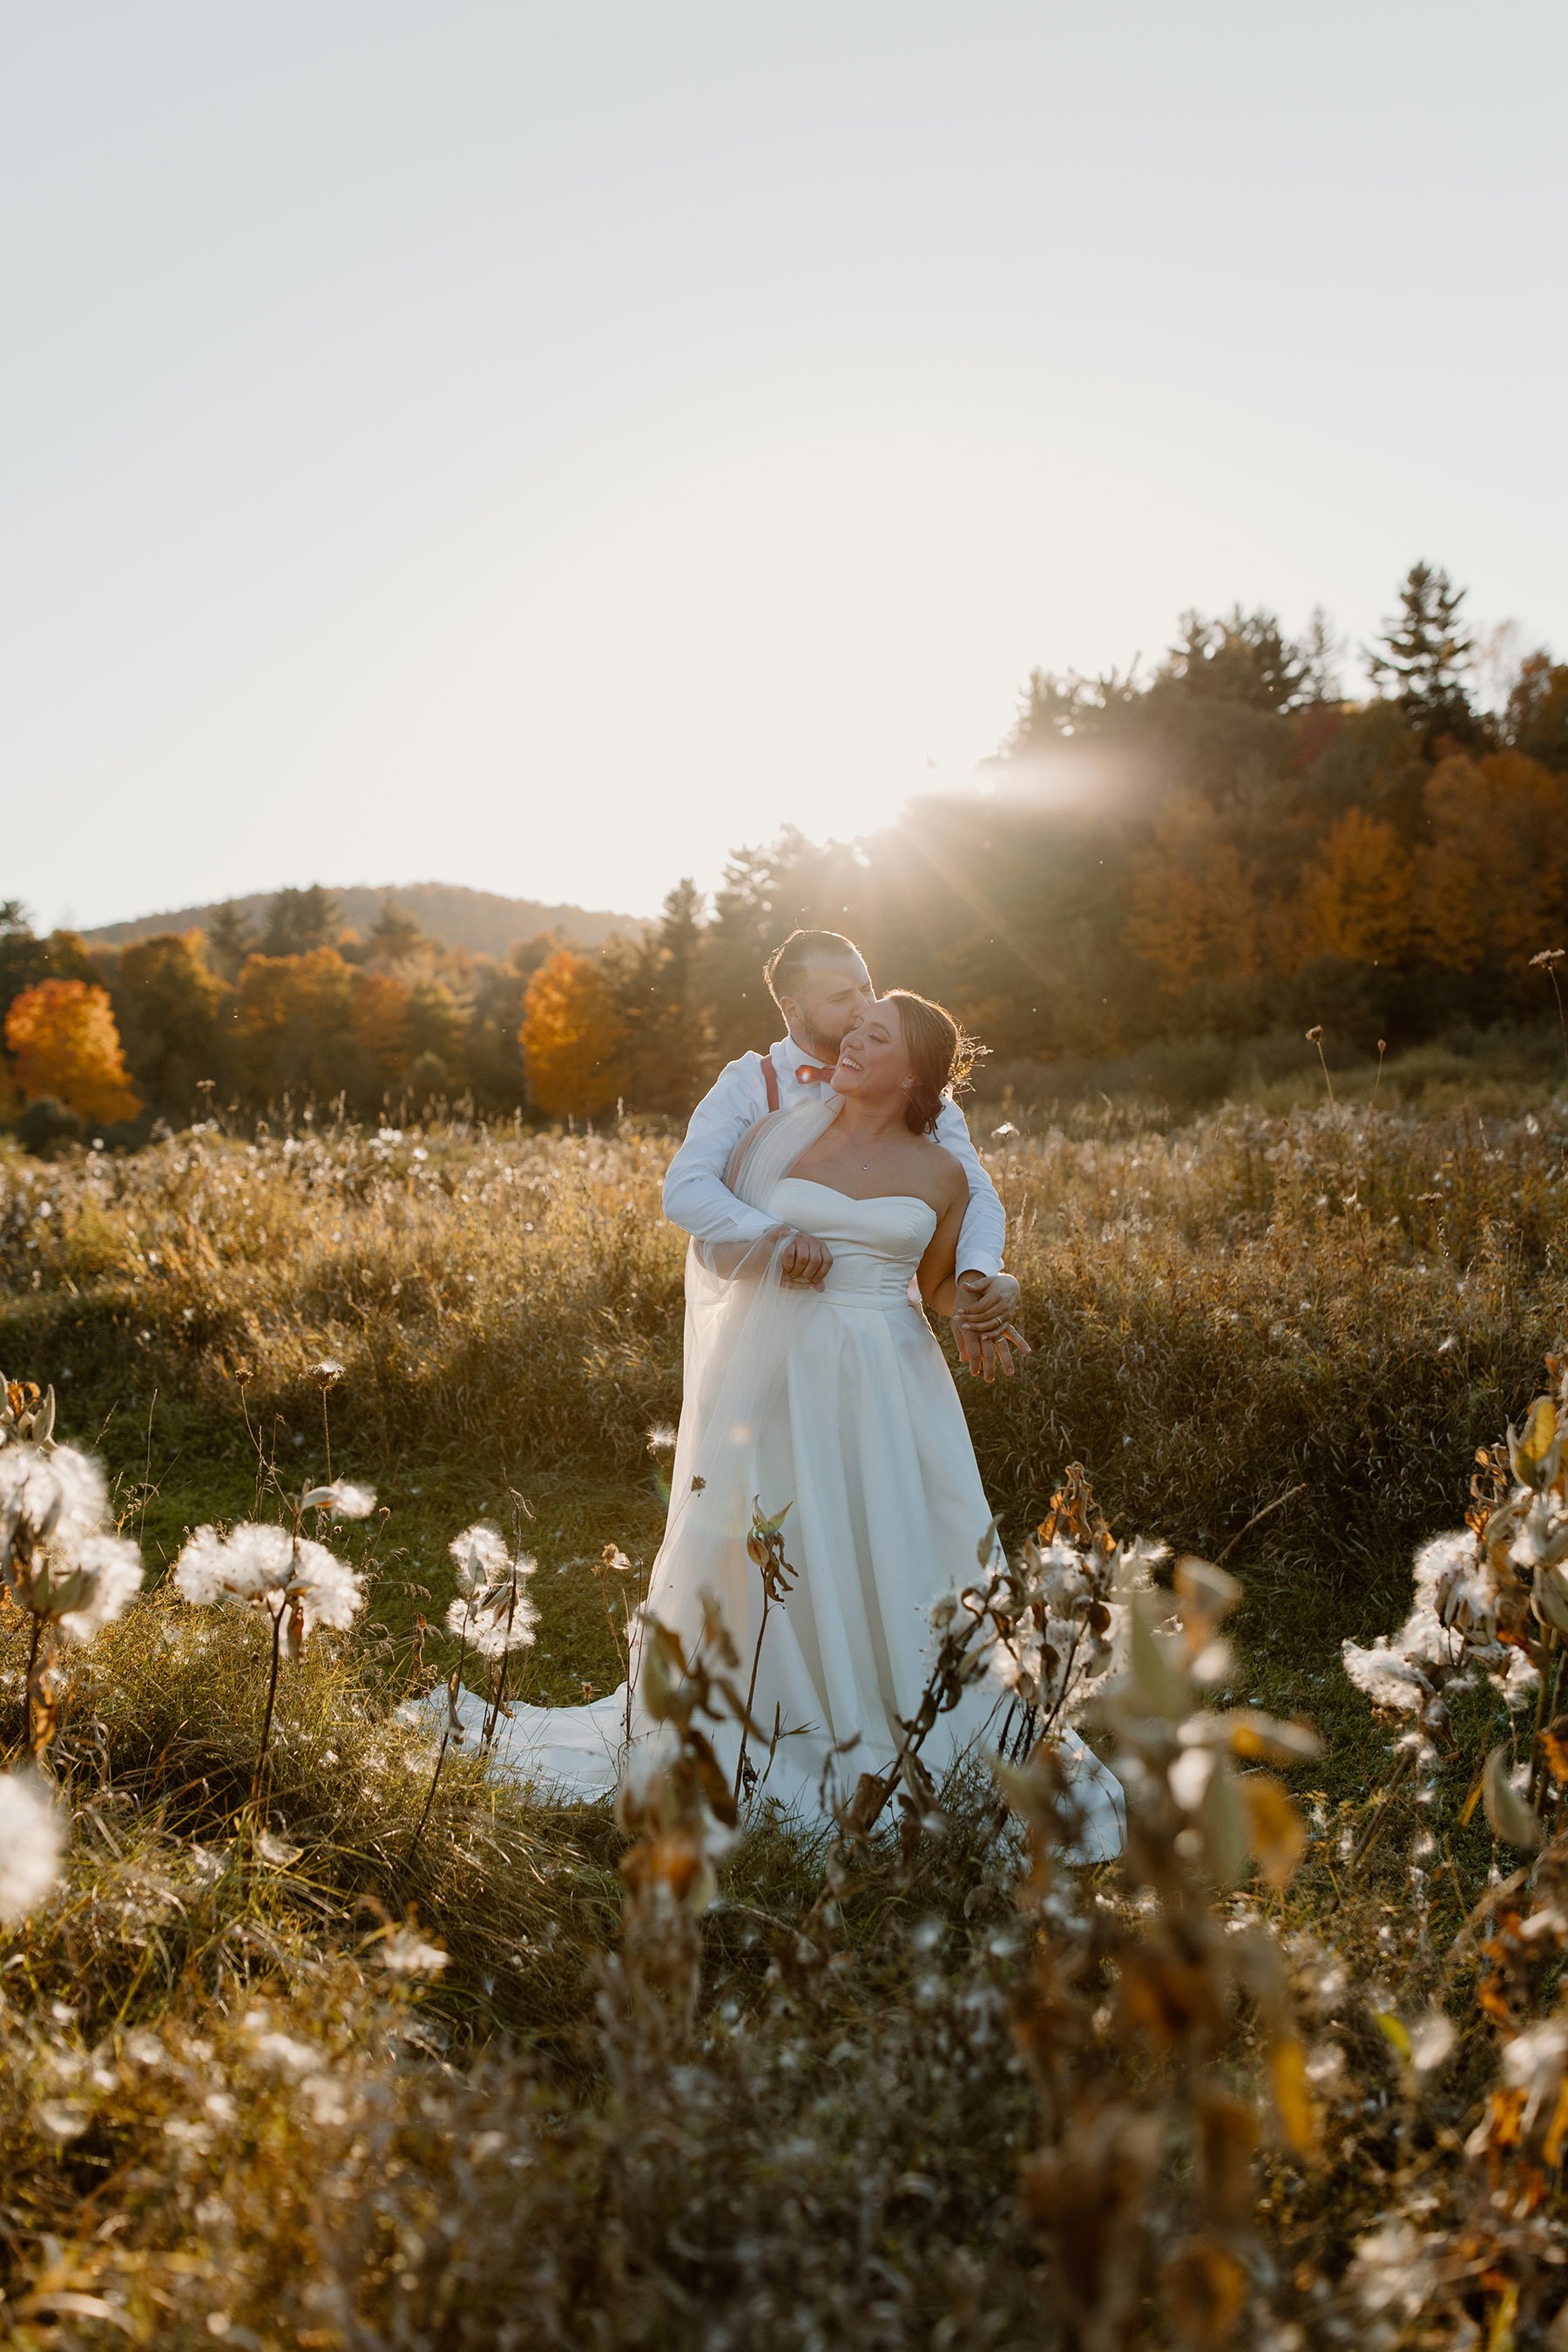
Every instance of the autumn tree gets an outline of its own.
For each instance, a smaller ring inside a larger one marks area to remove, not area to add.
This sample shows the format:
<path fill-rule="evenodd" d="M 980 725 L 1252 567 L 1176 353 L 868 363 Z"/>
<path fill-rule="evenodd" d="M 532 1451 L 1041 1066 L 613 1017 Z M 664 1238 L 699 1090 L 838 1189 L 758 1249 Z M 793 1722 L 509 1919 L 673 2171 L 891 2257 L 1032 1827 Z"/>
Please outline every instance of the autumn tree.
<path fill-rule="evenodd" d="M 1135 877 L 1125 935 L 1128 946 L 1147 963 L 1166 993 L 1179 995 L 1203 982 L 1253 979 L 1259 969 L 1260 912 L 1253 882 L 1234 844 L 1218 830 L 1205 809 L 1179 805 L 1167 813 L 1156 829 L 1154 853 Z"/>
<path fill-rule="evenodd" d="M 0 902 L 0 1013 L 19 992 L 48 979 L 77 980 L 94 986 L 101 978 L 81 939 L 75 931 L 57 929 L 42 938 L 35 934 L 26 908 L 16 899 Z"/>
<path fill-rule="evenodd" d="M 1487 976 L 1488 987 L 1477 1008 L 1484 1013 L 1529 1001 L 1528 959 L 1544 943 L 1555 943 L 1568 917 L 1568 779 L 1516 752 L 1501 751 L 1475 760 L 1459 754 L 1443 761 L 1431 773 L 1425 795 L 1429 839 L 1419 859 L 1416 917 L 1419 943 L 1426 958 L 1442 971 Z"/>
<path fill-rule="evenodd" d="M 407 1072 L 415 1057 L 410 1022 L 411 992 L 405 982 L 392 973 L 370 971 L 355 975 L 350 996 L 349 1028 L 360 1061 L 368 1065 L 380 1089 L 391 1087 Z"/>
<path fill-rule="evenodd" d="M 112 977 L 112 1000 L 131 1068 L 147 1097 L 171 1118 L 186 1118 L 196 1102 L 201 1080 L 226 1082 L 227 1045 L 221 1015 L 231 992 L 206 964 L 203 934 L 195 930 L 182 935 L 165 934 L 133 942 L 121 950 Z"/>
<path fill-rule="evenodd" d="M 20 992 L 5 1013 L 5 1039 L 11 1059 L 13 1078 L 25 1101 L 57 1099 L 86 1120 L 107 1123 L 134 1118 L 142 1106 L 131 1086 L 109 994 L 105 988 L 81 981 L 50 979 Z"/>
<path fill-rule="evenodd" d="M 639 1106 L 684 1117 L 704 1090 L 707 1028 L 700 1001 L 702 897 L 689 877 L 666 895 L 659 923 L 636 942 L 611 942 L 604 962 L 622 1020 L 626 1087 Z"/>
<path fill-rule="evenodd" d="M 1568 771 L 1568 664 L 1554 664 L 1545 651 L 1538 651 L 1523 660 L 1507 705 L 1504 719 L 1505 740 L 1510 747 L 1556 772 Z"/>
<path fill-rule="evenodd" d="M 524 996 L 520 1042 L 532 1105 L 546 1115 L 591 1117 L 609 1108 L 622 1093 L 624 1082 L 620 1061 L 624 1030 L 606 977 L 591 959 L 563 946 L 534 972 Z"/>
<path fill-rule="evenodd" d="M 319 947 L 307 954 L 279 957 L 252 955 L 240 973 L 235 1007 L 235 1045 L 244 1091 L 258 1108 L 289 1097 L 328 1102 L 345 1090 L 358 1091 L 353 1083 L 359 1073 L 353 1058 L 353 1012 L 355 973 L 332 947 Z"/>
<path fill-rule="evenodd" d="M 1392 824 L 1353 807 L 1331 824 L 1302 877 L 1296 908 L 1299 926 L 1298 954 L 1302 961 L 1318 955 L 1377 965 L 1396 963 L 1409 942 L 1411 924 L 1411 858 Z"/>
<path fill-rule="evenodd" d="M 547 934 L 515 943 L 505 961 L 477 966 L 473 978 L 471 1004 L 463 1045 L 462 1066 L 465 1087 L 482 1108 L 494 1112 L 512 1109 L 524 1099 L 525 1083 L 519 1042 L 526 982 L 561 942 Z"/>

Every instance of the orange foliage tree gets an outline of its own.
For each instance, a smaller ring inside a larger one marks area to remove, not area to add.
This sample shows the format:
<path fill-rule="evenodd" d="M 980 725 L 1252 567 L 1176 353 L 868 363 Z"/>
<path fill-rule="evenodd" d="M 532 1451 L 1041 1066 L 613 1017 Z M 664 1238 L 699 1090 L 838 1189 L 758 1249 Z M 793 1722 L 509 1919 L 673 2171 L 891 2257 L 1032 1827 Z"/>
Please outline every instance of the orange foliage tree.
<path fill-rule="evenodd" d="M 1296 909 L 1301 958 L 1328 954 L 1370 964 L 1395 962 L 1411 939 L 1411 858 L 1392 825 L 1352 806 L 1330 827 L 1303 876 Z"/>
<path fill-rule="evenodd" d="M 563 947 L 534 972 L 524 997 L 520 1040 L 533 1106 L 548 1114 L 589 1117 L 608 1108 L 624 1089 L 620 1059 L 624 1028 L 604 973 L 592 960 Z"/>
<path fill-rule="evenodd" d="M 239 975 L 235 1007 L 235 1041 L 242 1078 L 250 1099 L 260 1104 L 277 1100 L 284 1095 L 329 1102 L 351 1082 L 345 1051 L 352 1038 L 355 973 L 333 948 L 321 947 L 305 954 L 248 957 Z"/>
<path fill-rule="evenodd" d="M 1155 858 L 1133 878 L 1125 935 L 1128 946 L 1152 968 L 1164 990 L 1176 995 L 1204 980 L 1229 980 L 1256 977 L 1258 967 L 1259 918 L 1256 894 L 1235 845 L 1222 836 L 1205 813 L 1186 805 L 1167 816 L 1157 828 Z"/>
<path fill-rule="evenodd" d="M 1502 751 L 1474 760 L 1459 755 L 1443 761 L 1428 780 L 1425 796 L 1429 838 L 1419 865 L 1417 925 L 1422 948 L 1438 967 L 1464 974 L 1492 964 L 1511 981 L 1510 995 L 1528 995 L 1528 959 L 1542 944 L 1553 942 L 1568 911 L 1568 779 L 1516 752 Z"/>
<path fill-rule="evenodd" d="M 390 1084 L 405 1074 L 413 1058 L 410 1033 L 411 991 L 404 981 L 389 973 L 367 971 L 358 976 L 352 1001 L 351 1027 L 355 1045 L 368 1057 L 384 1084 Z"/>
<path fill-rule="evenodd" d="M 56 1098 L 87 1120 L 109 1122 L 133 1118 L 142 1107 L 132 1088 L 108 991 L 79 980 L 47 980 L 21 992 L 12 1002 L 5 1015 L 5 1036 L 16 1085 L 26 1101 Z"/>

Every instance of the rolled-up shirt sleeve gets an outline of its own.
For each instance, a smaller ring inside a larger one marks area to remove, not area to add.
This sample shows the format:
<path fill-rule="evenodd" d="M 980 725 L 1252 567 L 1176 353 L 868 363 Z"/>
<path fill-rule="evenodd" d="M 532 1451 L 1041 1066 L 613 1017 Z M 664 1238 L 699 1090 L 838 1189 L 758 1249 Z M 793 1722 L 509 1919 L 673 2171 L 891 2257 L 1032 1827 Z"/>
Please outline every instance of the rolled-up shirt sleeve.
<path fill-rule="evenodd" d="M 691 1116 L 685 1139 L 668 1166 L 663 1186 L 663 1212 L 671 1222 L 699 1242 L 752 1242 L 772 1230 L 775 1221 L 742 1202 L 727 1188 L 724 1179 L 735 1144 L 766 1108 L 765 1093 L 756 1056 L 744 1055 L 728 1065 Z"/>
<path fill-rule="evenodd" d="M 956 1273 L 979 1272 L 989 1277 L 1001 1270 L 1005 1244 L 1005 1213 L 992 1180 L 981 1161 L 962 1110 L 950 1099 L 943 1104 L 936 1124 L 935 1139 L 961 1160 L 970 1185 L 970 1202 L 960 1234 L 956 1265 Z"/>

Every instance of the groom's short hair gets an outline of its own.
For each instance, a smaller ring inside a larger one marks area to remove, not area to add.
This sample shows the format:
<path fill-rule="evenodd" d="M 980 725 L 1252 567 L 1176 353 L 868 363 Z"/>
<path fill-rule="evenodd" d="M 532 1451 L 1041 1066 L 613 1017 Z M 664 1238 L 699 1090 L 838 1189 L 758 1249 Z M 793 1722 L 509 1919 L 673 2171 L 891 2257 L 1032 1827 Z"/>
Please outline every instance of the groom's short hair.
<path fill-rule="evenodd" d="M 807 967 L 812 961 L 839 958 L 859 958 L 859 950 L 850 940 L 830 931 L 797 929 L 775 950 L 763 967 L 763 977 L 774 1002 L 782 1009 L 784 999 L 796 997 Z"/>

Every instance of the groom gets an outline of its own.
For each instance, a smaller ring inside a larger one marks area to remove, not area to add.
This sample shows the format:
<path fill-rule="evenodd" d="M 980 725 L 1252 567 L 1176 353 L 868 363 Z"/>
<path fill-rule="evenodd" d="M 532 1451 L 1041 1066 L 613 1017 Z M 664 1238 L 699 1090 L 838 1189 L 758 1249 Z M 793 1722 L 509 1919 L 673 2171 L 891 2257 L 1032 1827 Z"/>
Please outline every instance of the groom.
<path fill-rule="evenodd" d="M 667 1171 L 662 1198 L 667 1217 L 695 1239 L 714 1242 L 752 1242 L 773 1229 L 767 1215 L 744 1204 L 726 1187 L 724 1177 L 735 1144 L 755 1120 L 831 1079 L 842 1040 L 876 998 L 865 962 L 851 941 L 832 932 L 796 930 L 777 949 L 763 971 L 769 989 L 787 1027 L 766 1055 L 748 1052 L 728 1065 L 692 1115 L 686 1137 Z M 998 1369 L 1012 1375 L 1012 1349 L 1029 1351 L 1012 1322 L 1020 1295 L 1016 1279 L 1000 1270 L 1006 1226 L 1002 1204 L 974 1148 L 963 1113 L 948 1099 L 939 1114 L 934 1137 L 964 1165 L 971 1197 L 958 1247 L 958 1306 L 952 1319 L 957 1348 L 972 1370 L 992 1382 Z M 784 1279 L 805 1286 L 819 1285 L 832 1260 L 823 1242 L 796 1232 L 781 1260 Z"/>

